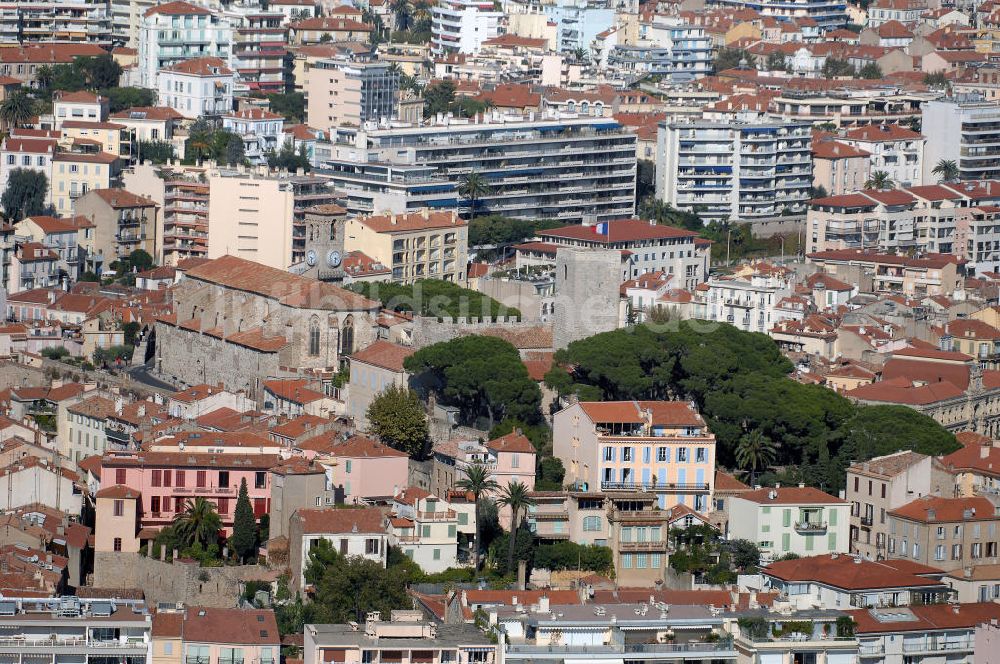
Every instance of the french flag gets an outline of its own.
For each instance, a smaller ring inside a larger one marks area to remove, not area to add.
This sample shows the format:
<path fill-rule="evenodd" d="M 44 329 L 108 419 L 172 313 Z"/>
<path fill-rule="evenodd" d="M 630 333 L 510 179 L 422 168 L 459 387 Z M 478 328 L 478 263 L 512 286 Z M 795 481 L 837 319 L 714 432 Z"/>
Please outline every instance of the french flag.
<path fill-rule="evenodd" d="M 608 235 L 609 227 L 608 222 L 601 222 L 595 225 L 595 230 L 598 235 Z"/>

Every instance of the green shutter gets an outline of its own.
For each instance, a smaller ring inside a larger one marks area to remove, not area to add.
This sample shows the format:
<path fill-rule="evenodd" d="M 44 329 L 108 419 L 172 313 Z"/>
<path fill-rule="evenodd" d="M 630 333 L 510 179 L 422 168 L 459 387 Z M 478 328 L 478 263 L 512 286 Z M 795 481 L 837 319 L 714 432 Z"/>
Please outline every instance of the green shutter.
<path fill-rule="evenodd" d="M 838 510 L 834 508 L 829 508 L 829 526 L 837 526 L 837 520 Z"/>
<path fill-rule="evenodd" d="M 456 526 L 454 525 L 449 525 L 448 528 L 448 537 L 453 538 L 455 537 L 456 533 Z"/>
<path fill-rule="evenodd" d="M 790 534 L 785 532 L 782 536 L 782 551 L 787 553 L 790 549 Z"/>
<path fill-rule="evenodd" d="M 815 541 L 815 536 L 807 535 L 805 538 L 805 551 L 811 551 L 814 549 Z"/>
<path fill-rule="evenodd" d="M 425 537 L 430 537 L 431 533 L 431 526 L 429 525 L 424 525 L 422 528 L 423 532 L 422 536 Z"/>
<path fill-rule="evenodd" d="M 786 529 L 791 526 L 791 509 L 783 509 L 783 525 Z"/>
<path fill-rule="evenodd" d="M 468 513 L 463 512 L 459 512 L 457 516 L 458 516 L 458 525 L 468 525 L 468 517 L 469 517 Z"/>
<path fill-rule="evenodd" d="M 831 552 L 836 551 L 837 543 L 837 536 L 836 532 L 830 532 L 828 536 L 828 547 Z"/>

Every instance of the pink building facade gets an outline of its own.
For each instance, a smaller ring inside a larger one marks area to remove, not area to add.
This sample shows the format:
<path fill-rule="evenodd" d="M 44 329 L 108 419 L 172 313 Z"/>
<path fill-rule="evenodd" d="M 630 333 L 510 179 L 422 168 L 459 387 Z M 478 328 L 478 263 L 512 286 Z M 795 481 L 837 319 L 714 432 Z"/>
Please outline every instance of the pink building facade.
<path fill-rule="evenodd" d="M 270 512 L 270 475 L 268 470 L 279 463 L 280 457 L 275 454 L 218 454 L 199 452 L 158 452 L 141 451 L 126 453 L 110 453 L 102 459 L 102 482 L 108 485 L 123 485 L 141 493 L 140 523 L 143 528 L 159 529 L 170 524 L 176 515 L 184 510 L 187 502 L 201 496 L 215 504 L 227 536 L 231 533 L 237 499 L 241 484 L 245 479 L 250 499 L 256 518 Z"/>
<path fill-rule="evenodd" d="M 362 500 L 389 499 L 407 486 L 409 461 L 407 454 L 362 435 L 355 435 L 343 441 L 336 432 L 328 432 L 305 441 L 298 446 L 307 458 L 313 458 L 327 469 L 327 480 L 332 489 L 336 490 L 345 503 L 356 503 Z"/>

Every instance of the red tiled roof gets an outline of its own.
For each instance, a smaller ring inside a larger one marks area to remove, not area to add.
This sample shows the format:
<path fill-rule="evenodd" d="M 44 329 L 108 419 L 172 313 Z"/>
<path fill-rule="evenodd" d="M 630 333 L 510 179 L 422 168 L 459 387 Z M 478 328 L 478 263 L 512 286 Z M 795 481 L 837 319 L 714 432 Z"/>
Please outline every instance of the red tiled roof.
<path fill-rule="evenodd" d="M 379 233 L 407 232 L 428 229 L 454 228 L 463 227 L 468 224 L 453 211 L 435 212 L 425 208 L 424 210 L 403 214 L 372 215 L 367 217 L 358 217 L 355 221 Z"/>
<path fill-rule="evenodd" d="M 375 508 L 343 508 L 341 509 L 299 509 L 291 517 L 293 523 L 297 521 L 301 526 L 303 534 L 316 534 L 349 533 L 353 532 L 369 534 L 383 533 L 384 516 L 380 510 Z"/>
<path fill-rule="evenodd" d="M 990 501 L 985 496 L 977 496 L 965 498 L 950 498 L 927 495 L 919 498 L 900 507 L 890 510 L 890 514 L 910 520 L 927 523 L 936 522 L 954 522 L 995 520 L 1000 519 L 996 513 L 996 509 Z"/>
<path fill-rule="evenodd" d="M 747 501 L 762 504 L 847 504 L 845 501 L 812 487 L 791 487 L 769 488 L 765 487 L 742 493 L 738 497 Z"/>
<path fill-rule="evenodd" d="M 414 348 L 408 347 L 382 340 L 378 340 L 362 350 L 356 352 L 351 356 L 351 360 L 373 365 L 399 373 L 404 371 L 403 364 L 404 360 L 415 352 Z"/>
<path fill-rule="evenodd" d="M 678 426 L 704 426 L 704 420 L 687 402 L 671 401 L 608 401 L 606 402 L 578 402 L 588 417 L 595 423 L 641 423 L 645 421 L 643 411 L 649 409 L 652 413 L 653 425 Z"/>
<path fill-rule="evenodd" d="M 912 604 L 902 609 L 894 609 L 902 614 L 898 620 L 875 617 L 871 609 L 859 609 L 846 612 L 856 623 L 855 632 L 859 634 L 871 634 L 893 632 L 916 632 L 925 633 L 929 631 L 968 629 L 1000 618 L 1000 604 L 988 602 L 967 604 L 934 604 L 924 605 Z"/>
<path fill-rule="evenodd" d="M 170 66 L 164 68 L 160 71 L 166 71 L 198 76 L 224 76 L 233 74 L 233 70 L 229 69 L 225 61 L 217 57 L 203 57 L 180 61 Z"/>
<path fill-rule="evenodd" d="M 536 450 L 528 438 L 519 431 L 514 431 L 504 436 L 488 441 L 485 446 L 495 452 L 535 454 Z"/>
<path fill-rule="evenodd" d="M 905 588 L 942 585 L 939 580 L 930 579 L 897 569 L 888 561 L 879 562 L 855 558 L 851 556 L 833 554 L 807 557 L 773 562 L 761 570 L 762 574 L 790 582 L 814 582 L 841 589 L 855 591 L 872 589 Z M 929 571 L 942 572 L 928 567 Z"/>
<path fill-rule="evenodd" d="M 158 14 L 169 15 L 207 15 L 212 13 L 208 9 L 191 4 L 182 0 L 176 0 L 171 2 L 167 2 L 150 8 L 143 15 L 147 17 Z"/>

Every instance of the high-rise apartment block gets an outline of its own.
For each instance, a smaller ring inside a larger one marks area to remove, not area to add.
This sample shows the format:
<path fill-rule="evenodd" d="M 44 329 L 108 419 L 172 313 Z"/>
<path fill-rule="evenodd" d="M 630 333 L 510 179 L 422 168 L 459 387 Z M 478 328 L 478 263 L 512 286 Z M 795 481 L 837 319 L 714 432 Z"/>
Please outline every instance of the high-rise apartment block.
<path fill-rule="evenodd" d="M 326 162 L 333 189 L 351 188 L 353 208 L 361 212 L 376 210 L 372 204 L 384 191 L 375 185 L 366 190 L 355 185 L 357 167 L 379 164 L 385 167 L 429 167 L 426 183 L 408 189 L 412 194 L 440 193 L 423 205 L 440 208 L 457 207 L 469 209 L 471 203 L 456 194 L 453 186 L 469 173 L 478 173 L 486 179 L 489 190 L 476 201 L 477 212 L 536 219 L 556 219 L 570 223 L 627 218 L 633 216 L 636 173 L 636 137 L 612 118 L 577 118 L 541 119 L 519 116 L 504 116 L 497 113 L 478 122 L 445 118 L 427 126 L 401 126 L 341 130 L 337 135 L 334 157 Z M 412 209 L 405 196 L 396 198 L 391 212 L 400 213 Z"/>
<path fill-rule="evenodd" d="M 1000 179 L 1000 104 L 994 101 L 987 101 L 980 95 L 969 94 L 929 101 L 922 106 L 922 127 L 935 129 L 927 132 L 927 142 L 924 149 L 923 176 L 925 183 L 934 183 L 938 178 L 932 171 L 941 160 L 951 160 L 957 162 L 961 179 Z"/>
<path fill-rule="evenodd" d="M 656 197 L 680 209 L 695 210 L 706 220 L 748 220 L 788 214 L 800 214 L 806 212 L 812 181 L 811 126 L 807 122 L 757 122 L 662 122 L 659 129 L 656 172 Z"/>

